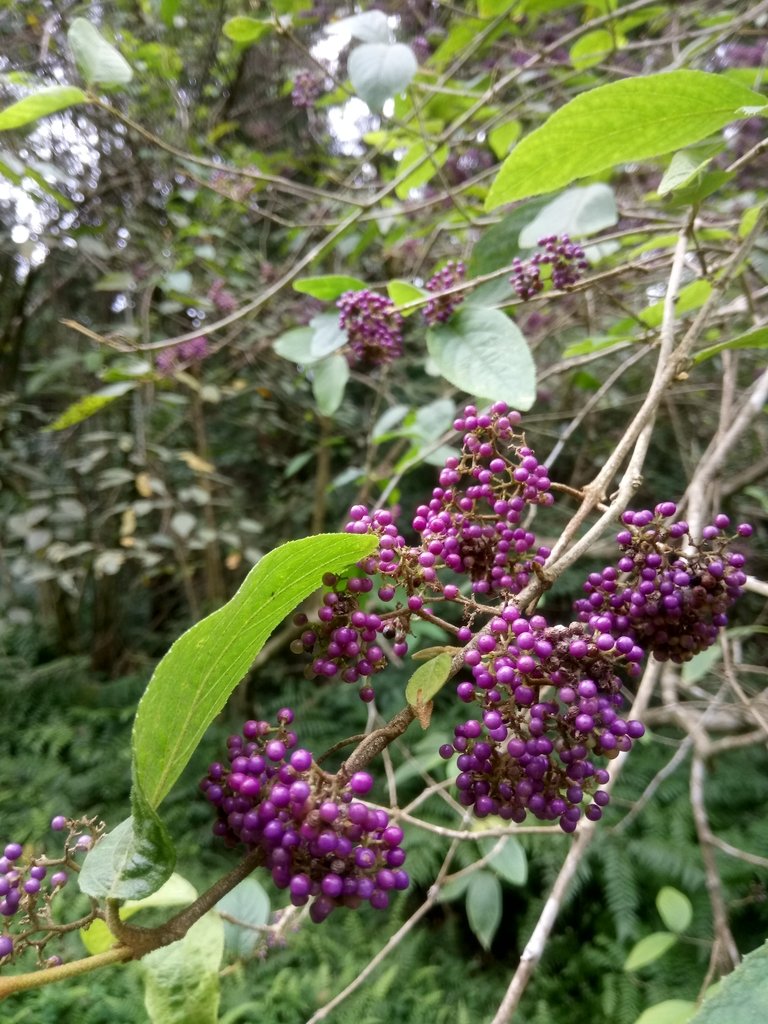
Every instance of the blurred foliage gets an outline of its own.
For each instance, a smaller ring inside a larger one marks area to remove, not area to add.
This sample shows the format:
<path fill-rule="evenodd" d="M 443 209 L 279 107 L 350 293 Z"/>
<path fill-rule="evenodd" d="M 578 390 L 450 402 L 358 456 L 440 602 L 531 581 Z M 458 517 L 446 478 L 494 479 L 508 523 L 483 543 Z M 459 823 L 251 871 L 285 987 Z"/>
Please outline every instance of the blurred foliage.
<path fill-rule="evenodd" d="M 398 279 L 421 285 L 448 259 L 466 259 L 473 275 L 497 273 L 521 251 L 517 235 L 543 207 L 540 198 L 488 217 L 482 203 L 509 147 L 573 96 L 598 85 L 682 65 L 726 74 L 750 88 L 761 88 L 765 61 L 764 30 L 752 22 L 750 3 L 625 4 L 380 1 L 399 40 L 411 45 L 421 64 L 412 85 L 377 116 L 349 92 L 345 63 L 350 41 L 325 31 L 354 4 L 272 0 L 270 30 L 251 47 L 234 44 L 222 31 L 228 18 L 253 13 L 241 0 L 148 0 L 98 5 L 37 1 L 0 7 L 2 106 L 37 86 L 76 80 L 65 32 L 76 15 L 97 21 L 135 71 L 124 90 L 0 136 L 0 736 L 5 768 L 0 803 L 5 838 L 38 844 L 54 813 L 97 814 L 113 824 L 124 816 L 129 790 L 129 735 L 134 708 L 155 663 L 180 631 L 231 596 L 255 560 L 284 540 L 337 528 L 353 502 L 399 504 L 407 515 L 432 488 L 462 393 L 432 372 L 419 313 L 407 319 L 405 358 L 383 372 L 353 370 L 343 403 L 331 418 L 317 411 L 309 369 L 276 356 L 273 341 L 333 306 L 290 289 L 291 274 L 351 274 L 377 288 Z M 502 273 L 475 291 L 512 314 L 531 346 L 538 369 L 538 395 L 524 427 L 540 458 L 553 451 L 556 480 L 579 489 L 597 473 L 649 388 L 655 336 L 639 315 L 661 299 L 677 228 L 693 204 L 699 248 L 686 270 L 686 284 L 733 249 L 767 192 L 756 162 L 745 162 L 710 194 L 704 170 L 683 192 L 657 196 L 666 158 L 601 174 L 617 199 L 617 224 L 599 232 L 594 270 L 606 275 L 594 289 L 521 304 Z M 648 742 L 638 746 L 522 1004 L 524 1024 L 632 1023 L 644 1008 L 673 995 L 695 999 L 710 958 L 712 923 L 683 760 L 625 828 L 622 820 L 678 749 L 683 732 L 661 717 Z M 505 887 L 503 923 L 488 953 L 470 933 L 462 900 L 440 903 L 333 1020 L 470 1022 L 493 1014 L 569 845 L 566 837 L 520 836 L 532 870 L 526 888 Z M 417 885 L 383 922 L 373 913 L 335 915 L 319 929 L 305 927 L 264 958 L 233 966 L 223 986 L 221 1022 L 302 1020 L 354 977 L 425 895 L 447 850 L 448 840 L 408 827 L 409 868 Z M 229 862 L 213 844 L 207 807 L 188 795 L 240 720 L 294 706 L 301 740 L 317 752 L 365 727 L 365 711 L 348 688 L 305 681 L 288 623 L 207 737 L 167 802 L 166 816 L 188 878 L 202 886 Z M 726 351 L 683 371 L 668 396 L 649 451 L 637 505 L 681 497 L 717 426 L 723 394 L 743 393 L 765 363 L 762 350 Z M 17 997 L 5 1005 L 8 1023 L 125 1024 L 145 1020 L 138 972 L 125 968 Z M 707 779 L 707 808 L 714 833 L 738 848 L 766 851 L 766 753 L 759 744 L 713 757 Z M 744 547 L 751 575 L 768 576 L 768 439 L 764 417 L 742 438 L 713 486 L 717 507 L 755 524 L 755 536 Z M 717 855 L 731 926 L 743 953 L 761 944 L 768 930 L 764 869 Z M 631 945 L 660 925 L 653 899 L 665 884 L 680 888 L 694 903 L 692 927 L 667 955 L 634 975 L 622 968 Z M 703 336 L 711 346 L 751 328 L 768 273 L 764 235 Z M 414 735 L 392 751 L 402 807 L 424 786 L 410 756 L 440 773 L 432 752 L 451 732 L 457 713 L 450 695 L 441 693 L 428 736 Z M 737 122 L 692 154 L 721 171 L 757 142 L 765 129 L 755 118 Z M 149 345 L 196 332 L 249 303 L 255 311 L 209 334 L 205 359 L 165 358 Z M 613 556 L 607 544 L 562 577 L 541 607 L 564 622 L 585 575 Z M 755 634 L 738 641 L 748 698 L 764 689 L 764 650 Z M 410 666 L 404 664 L 379 685 L 378 707 L 384 717 L 398 709 Z M 559 536 L 571 512 L 566 498 L 535 521 L 542 544 Z M 300 71 L 320 75 L 322 96 L 309 108 L 292 104 L 292 86 Z M 117 384 L 98 412 L 51 431 L 62 412 Z M 418 158 L 419 148 L 439 155 L 411 188 L 397 186 L 401 163 Z M 765 599 L 752 593 L 736 612 L 735 624 L 766 624 Z M 612 12 L 611 32 L 584 46 L 585 25 Z M 723 682 L 716 667 L 691 696 L 706 703 Z M 423 816 L 437 825 L 456 820 L 434 799 Z M 64 956 L 81 954 L 73 935 Z"/>

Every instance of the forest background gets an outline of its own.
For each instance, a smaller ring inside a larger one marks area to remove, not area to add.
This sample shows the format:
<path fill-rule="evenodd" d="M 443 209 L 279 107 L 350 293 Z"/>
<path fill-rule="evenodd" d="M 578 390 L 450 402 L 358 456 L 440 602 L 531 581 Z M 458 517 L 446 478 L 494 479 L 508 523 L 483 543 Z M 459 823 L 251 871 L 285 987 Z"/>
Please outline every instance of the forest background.
<path fill-rule="evenodd" d="M 754 529 L 735 543 L 749 578 L 719 642 L 681 667 L 652 661 L 642 717 L 647 729 L 615 783 L 610 806 L 558 891 L 573 838 L 550 826 L 474 839 L 456 804 L 421 796 L 445 791 L 446 765 L 438 752 L 460 717 L 452 683 L 436 694 L 429 728 L 414 726 L 387 749 L 375 796 L 383 805 L 415 808 L 404 827 L 411 886 L 386 911 L 340 911 L 320 926 L 277 913 L 287 902 L 266 876 L 255 874 L 247 927 L 228 926 L 224 955 L 202 954 L 217 991 L 211 1021 L 316 1021 L 339 991 L 346 997 L 327 1014 L 337 1022 L 494 1020 L 554 885 L 560 914 L 515 1002 L 525 1023 L 683 1024 L 705 992 L 768 935 L 765 655 L 768 617 L 767 369 L 764 104 L 768 3 L 701 3 L 395 0 L 359 6 L 290 0 L 254 6 L 239 0 L 50 3 L 32 0 L 0 7 L 2 108 L 37 97 L 22 119 L 0 115 L 0 682 L 1 839 L 53 850 L 48 824 L 55 814 L 119 823 L 129 808 L 133 714 L 157 663 L 180 633 L 231 599 L 259 558 L 289 540 L 342 530 L 351 505 L 401 509 L 404 532 L 461 439 L 452 424 L 467 402 L 505 401 L 522 411 L 526 440 L 560 486 L 555 503 L 536 514 L 539 544 L 576 546 L 596 521 L 602 523 L 539 601 L 545 615 L 566 623 L 587 575 L 614 559 L 618 511 L 677 501 L 697 532 L 720 511 Z M 347 684 L 307 678 L 290 615 L 262 649 L 163 804 L 182 875 L 201 891 L 233 862 L 211 833 L 211 813 L 196 784 L 241 721 L 293 707 L 302 743 L 319 753 L 394 716 L 417 664 L 410 654 L 445 643 L 445 632 L 427 617 L 413 617 L 407 656 L 393 653 L 369 703 Z M 145 999 L 145 974 L 132 964 L 14 996 L 4 1006 L 5 1020 L 89 1024 L 172 1020 Z M 402 354 L 360 353 L 339 321 L 339 296 L 369 288 L 402 313 Z M 567 236 L 587 254 L 548 264 L 542 239 Z M 68 889 L 57 902 L 62 919 L 76 919 L 88 900 Z M 623 101 L 603 108 L 601 88 L 642 84 Z M 75 933 L 56 950 L 65 962 L 86 955 Z M 435 290 L 443 294 L 444 319 L 423 317 Z"/>

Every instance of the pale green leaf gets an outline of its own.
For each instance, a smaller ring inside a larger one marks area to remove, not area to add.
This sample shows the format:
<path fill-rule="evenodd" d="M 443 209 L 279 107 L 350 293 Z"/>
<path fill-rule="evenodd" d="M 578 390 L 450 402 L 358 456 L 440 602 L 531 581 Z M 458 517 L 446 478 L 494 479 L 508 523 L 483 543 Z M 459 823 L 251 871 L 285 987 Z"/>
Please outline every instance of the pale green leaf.
<path fill-rule="evenodd" d="M 141 960 L 145 983 L 145 1005 L 151 1024 L 217 1024 L 220 994 L 218 973 L 224 949 L 224 927 L 220 916 L 212 910 L 193 925 L 182 939 L 166 947 L 153 951 Z"/>
<path fill-rule="evenodd" d="M 253 877 L 247 877 L 217 903 L 215 909 L 222 917 L 224 924 L 225 947 L 234 957 L 243 958 L 252 956 L 257 946 L 263 939 L 263 934 L 259 929 L 268 923 L 270 914 L 270 903 L 269 896 L 259 882 Z"/>
<path fill-rule="evenodd" d="M 688 151 L 681 151 L 674 154 L 667 169 L 662 178 L 657 189 L 658 195 L 662 196 L 688 185 L 704 167 L 709 163 L 709 159 L 702 161 L 696 160 Z"/>
<path fill-rule="evenodd" d="M 356 291 L 366 288 L 366 283 L 359 279 L 345 275 L 324 275 L 298 279 L 292 283 L 294 291 L 310 295 L 318 299 L 326 301 L 334 300 L 347 291 Z"/>
<path fill-rule="evenodd" d="M 691 901 L 684 893 L 670 886 L 665 886 L 658 893 L 656 899 L 656 906 L 664 924 L 669 930 L 678 934 L 684 933 L 692 921 L 693 911 Z"/>
<path fill-rule="evenodd" d="M 450 653 L 444 652 L 419 666 L 411 676 L 406 686 L 405 694 L 406 702 L 415 707 L 428 703 L 440 690 L 448 679 L 451 672 L 452 658 Z"/>
<path fill-rule="evenodd" d="M 520 233 L 518 245 L 522 248 L 533 248 L 542 237 L 566 234 L 573 238 L 583 238 L 618 223 L 618 213 L 614 191 L 608 184 L 596 183 L 591 185 L 574 187 L 565 191 L 544 206 Z"/>
<path fill-rule="evenodd" d="M 645 1010 L 636 1020 L 634 1024 L 685 1024 L 690 1020 L 696 1008 L 696 1003 L 690 1000 L 670 999 L 654 1005 Z"/>
<path fill-rule="evenodd" d="M 532 405 L 535 397 L 535 368 L 531 354 L 524 337 L 515 324 L 501 311 L 467 305 L 456 312 L 449 322 L 431 328 L 427 333 L 427 349 L 440 374 L 453 385 L 472 395 L 495 401 L 502 400 L 519 409 L 526 410 Z"/>
<path fill-rule="evenodd" d="M 467 915 L 470 927 L 483 948 L 489 950 L 501 920 L 503 896 L 500 881 L 491 871 L 479 870 L 472 875 L 466 894 L 465 901 Z"/>
<path fill-rule="evenodd" d="M 0 131 L 14 129 L 66 108 L 87 101 L 87 96 L 83 90 L 73 86 L 64 85 L 45 88 L 10 105 L 0 112 Z"/>
<path fill-rule="evenodd" d="M 374 550 L 377 541 L 373 536 L 331 535 L 315 536 L 286 543 L 264 556 L 251 571 L 233 599 L 183 634 L 159 663 L 140 702 L 133 730 L 135 776 L 151 807 L 157 807 L 181 773 L 203 735 L 276 626 L 306 597 L 318 587 L 325 572 L 341 572 Z"/>
<path fill-rule="evenodd" d="M 67 39 L 76 64 L 87 84 L 107 86 L 124 85 L 130 82 L 133 76 L 132 68 L 118 50 L 102 36 L 98 29 L 90 22 L 83 18 L 75 18 L 68 31 Z"/>
<path fill-rule="evenodd" d="M 262 20 L 245 16 L 236 16 L 227 20 L 223 27 L 224 35 L 233 41 L 243 45 L 250 45 L 272 30 L 273 24 L 270 19 Z"/>
<path fill-rule="evenodd" d="M 353 87 L 358 96 L 363 99 L 372 110 L 380 111 L 387 99 L 402 91 L 408 86 L 418 69 L 417 60 L 412 50 L 404 44 L 390 44 L 379 42 L 361 44 L 350 53 L 347 63 L 348 73 Z"/>
<path fill-rule="evenodd" d="M 725 978 L 715 992 L 704 1001 L 698 1012 L 690 1018 L 690 1024 L 764 1024 L 768 1002 L 768 942 L 747 955 L 739 966 Z"/>
<path fill-rule="evenodd" d="M 699 652 L 682 666 L 681 675 L 682 682 L 688 686 L 698 682 L 709 674 L 717 663 L 722 659 L 722 648 L 716 644 Z"/>
<path fill-rule="evenodd" d="M 327 31 L 334 33 L 341 33 L 348 34 L 353 38 L 366 43 L 387 43 L 390 38 L 390 32 L 387 15 L 378 9 L 374 9 L 331 22 L 327 27 Z"/>
<path fill-rule="evenodd" d="M 333 415 L 338 409 L 342 402 L 350 373 L 348 361 L 344 356 L 337 353 L 324 358 L 313 365 L 312 378 L 312 386 L 313 394 L 321 414 L 327 416 Z"/>
<path fill-rule="evenodd" d="M 346 331 L 339 326 L 339 312 L 318 313 L 310 322 L 310 327 L 313 331 L 311 347 L 311 354 L 314 361 L 321 359 L 337 351 L 345 346 L 348 340 Z"/>
<path fill-rule="evenodd" d="M 749 115 L 743 109 L 751 105 L 761 108 L 765 105 L 764 97 L 722 76 L 694 70 L 677 71 L 620 80 L 577 95 L 548 118 L 546 122 L 517 145 L 502 166 L 490 190 L 486 203 L 488 210 L 513 201 L 563 188 L 578 179 L 601 172 L 618 164 L 656 157 L 700 141 L 740 117 Z"/>
<path fill-rule="evenodd" d="M 528 865 L 526 853 L 520 842 L 513 834 L 502 839 L 500 847 L 488 862 L 488 866 L 503 880 L 514 886 L 522 886 L 526 884 L 528 877 Z M 489 855 L 499 842 L 498 838 L 489 837 L 478 840 L 478 845 L 485 856 Z M 486 828 L 493 827 L 494 819 L 487 818 L 477 821 L 478 826 Z M 499 819 L 499 824 L 508 824 Z"/>
<path fill-rule="evenodd" d="M 768 327 L 760 327 L 735 337 L 727 341 L 721 342 L 701 350 L 693 356 L 693 362 L 697 364 L 711 358 L 723 351 L 734 349 L 758 349 L 768 347 Z"/>
<path fill-rule="evenodd" d="M 288 331 L 275 340 L 273 344 L 274 351 L 280 356 L 293 362 L 303 365 L 317 361 L 318 357 L 312 354 L 312 344 L 314 332 L 311 327 L 300 327 Z"/>
<path fill-rule="evenodd" d="M 429 294 L 426 290 L 418 287 L 408 282 L 399 280 L 392 280 L 387 283 L 387 291 L 390 298 L 397 306 L 402 306 L 420 299 L 427 297 Z M 418 311 L 418 306 L 403 312 L 402 316 L 409 316 Z"/>
<path fill-rule="evenodd" d="M 624 971 L 636 971 L 654 962 L 666 953 L 678 940 L 678 936 L 670 932 L 656 932 L 642 938 L 631 950 L 624 963 Z"/>
<path fill-rule="evenodd" d="M 105 835 L 88 854 L 77 878 L 81 891 L 96 898 L 129 899 L 143 899 L 158 891 L 171 875 L 175 864 L 175 851 L 162 823 L 141 798 L 134 795 L 134 807 L 138 813 L 126 819 Z"/>

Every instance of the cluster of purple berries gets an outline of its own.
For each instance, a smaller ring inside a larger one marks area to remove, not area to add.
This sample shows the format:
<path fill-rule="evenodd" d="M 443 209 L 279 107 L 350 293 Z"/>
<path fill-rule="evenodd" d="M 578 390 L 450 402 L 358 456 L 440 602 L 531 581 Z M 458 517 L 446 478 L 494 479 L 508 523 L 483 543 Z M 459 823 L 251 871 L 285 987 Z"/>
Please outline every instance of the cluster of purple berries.
<path fill-rule="evenodd" d="M 653 510 L 627 511 L 622 517 L 625 528 L 616 536 L 623 553 L 617 564 L 590 575 L 584 585 L 585 597 L 576 602 L 576 610 L 581 621 L 598 630 L 625 633 L 661 661 L 685 662 L 714 643 L 719 629 L 727 624 L 727 610 L 741 594 L 746 579 L 743 553 L 726 550 L 735 537 L 727 532 L 730 522 L 726 515 L 719 514 L 702 530 L 702 538 L 696 542 L 690 537 L 688 524 L 683 520 L 673 521 L 677 511 L 673 502 L 663 502 Z M 752 534 L 752 526 L 740 523 L 734 536 L 746 538 Z"/>
<path fill-rule="evenodd" d="M 424 558 L 433 559 L 429 564 L 441 562 L 455 573 L 470 576 L 474 593 L 487 595 L 502 592 L 518 593 L 529 581 L 533 562 L 543 564 L 550 550 L 536 545 L 535 535 L 520 525 L 525 506 L 530 504 L 551 505 L 553 501 L 548 472 L 525 442 L 524 435 L 514 429 L 520 424 L 520 414 L 499 401 L 486 413 L 479 413 L 474 406 L 468 406 L 454 424 L 456 431 L 464 431 L 462 454 L 447 459 L 429 503 L 418 507 L 412 525 L 421 537 Z M 450 599 L 455 587 L 444 594 Z"/>
<path fill-rule="evenodd" d="M 165 376 L 170 376 L 184 364 L 201 362 L 209 353 L 210 348 L 207 336 L 202 335 L 163 350 L 157 356 L 155 362 L 157 371 Z"/>
<path fill-rule="evenodd" d="M 225 281 L 220 278 L 216 278 L 210 288 L 208 294 L 208 298 L 213 304 L 218 312 L 226 314 L 230 313 L 236 310 L 238 306 L 237 298 L 225 287 Z"/>
<path fill-rule="evenodd" d="M 434 325 L 448 321 L 456 309 L 464 300 L 464 296 L 458 293 L 444 295 L 440 294 L 429 300 L 423 311 L 424 318 L 428 324 Z M 461 283 L 465 276 L 465 266 L 463 262 L 449 261 L 441 270 L 428 280 L 425 286 L 427 291 L 435 293 L 440 293 Z"/>
<path fill-rule="evenodd" d="M 351 365 L 361 365 L 371 367 L 384 365 L 399 358 L 403 351 L 402 327 L 403 321 L 390 299 L 367 289 L 345 292 L 336 303 L 340 311 L 339 326 L 346 331 L 348 340 L 347 358 Z"/>
<path fill-rule="evenodd" d="M 361 682 L 360 698 L 369 702 L 375 695 L 369 679 L 388 665 L 379 636 L 392 643 L 395 656 L 405 656 L 411 617 L 419 614 L 431 598 L 455 601 L 460 587 L 452 580 L 440 581 L 439 570 L 470 577 L 475 594 L 518 593 L 529 581 L 535 564 L 544 564 L 550 549 L 536 545 L 535 535 L 520 524 L 527 504 L 551 505 L 550 479 L 519 431 L 520 415 L 500 401 L 485 414 L 468 405 L 453 425 L 464 434 L 461 456 L 449 456 L 429 504 L 417 508 L 412 526 L 420 536 L 418 545 L 407 545 L 390 510 L 380 509 L 369 512 L 362 504 L 352 508 L 344 531 L 357 534 L 376 533 L 379 538 L 378 551 L 357 564 L 363 575 L 341 578 L 328 574 L 317 623 L 310 623 L 302 613 L 293 620 L 303 631 L 292 646 L 293 652 L 311 654 L 308 677 L 331 678 L 339 674 L 346 683 Z M 375 593 L 384 606 L 400 598 L 393 608 L 379 613 L 360 607 L 361 596 L 373 593 L 374 577 L 384 577 Z"/>
<path fill-rule="evenodd" d="M 52 859 L 41 856 L 23 860 L 24 851 L 21 844 L 14 842 L 7 844 L 0 859 L 0 917 L 4 923 L 4 929 L 0 934 L 0 959 L 23 952 L 31 943 L 41 949 L 44 944 L 38 936 L 51 924 L 51 900 L 68 883 L 68 875 L 61 866 L 74 865 L 71 855 L 88 851 L 94 843 L 94 836 L 87 831 L 77 835 L 81 828 L 88 829 L 93 823 L 87 820 L 69 821 L 62 815 L 52 818 L 51 829 L 57 833 L 68 827 L 70 833 L 63 857 Z M 11 935 L 9 928 L 17 920 L 22 927 L 21 934 Z M 52 956 L 44 962 L 50 967 L 62 962 L 58 956 Z"/>
<path fill-rule="evenodd" d="M 457 695 L 464 703 L 479 703 L 483 710 L 482 721 L 472 719 L 456 726 L 454 743 L 441 746 L 440 755 L 448 759 L 457 753 L 459 800 L 481 817 L 492 814 L 521 823 L 529 811 L 541 820 L 558 820 L 563 831 L 573 832 L 583 813 L 592 820 L 599 820 L 609 795 L 597 787 L 606 783 L 610 775 L 593 759 L 614 757 L 621 751 L 627 751 L 644 730 L 640 722 L 623 720 L 618 713 L 623 702 L 619 669 L 636 676 L 645 652 L 629 637 L 595 633 L 580 623 L 551 627 L 540 614 L 526 618 L 512 604 L 502 609 L 465 657 L 474 679 L 458 683 Z M 459 640 L 470 641 L 469 629 L 459 633 Z"/>
<path fill-rule="evenodd" d="M 454 628 L 472 678 L 457 684 L 459 700 L 482 707 L 482 720 L 472 719 L 456 726 L 454 742 L 440 747 L 442 757 L 458 756 L 460 802 L 482 817 L 492 813 L 520 823 L 529 812 L 542 820 L 557 820 L 564 832 L 573 832 L 582 816 L 597 821 L 608 802 L 606 762 L 629 749 L 644 732 L 641 722 L 622 719 L 622 680 L 638 677 L 646 654 L 683 662 L 712 643 L 745 582 L 743 554 L 727 549 L 735 537 L 748 537 L 752 531 L 746 523 L 729 536 L 727 516 L 719 515 L 703 530 L 702 540 L 694 544 L 685 521 L 667 522 L 677 514 L 675 504 L 666 501 L 651 511 L 625 512 L 618 541 L 624 551 L 616 565 L 590 575 L 585 585 L 586 596 L 575 603 L 578 620 L 567 626 L 549 624 L 542 615 L 525 616 L 512 602 L 550 554 L 521 523 L 527 506 L 552 504 L 551 479 L 520 431 L 520 414 L 497 402 L 486 413 L 468 405 L 453 426 L 463 434 L 461 454 L 447 459 L 429 503 L 418 507 L 412 524 L 420 543 L 407 545 L 391 511 L 352 507 L 346 532 L 377 534 L 379 550 L 357 564 L 362 575 L 344 579 L 328 576 L 318 624 L 298 623 L 306 628 L 293 649 L 313 654 L 309 674 L 363 683 L 363 700 L 374 698 L 370 678 L 388 663 L 379 636 L 394 641 L 395 654 L 404 655 L 412 616 L 429 613 L 428 601 L 457 602 L 465 611 L 464 624 Z M 471 621 L 478 607 L 461 595 L 456 577 L 469 577 L 474 594 L 500 598 L 499 611 L 478 631 Z M 395 606 L 379 613 L 361 608 L 376 585 L 372 577 L 379 577 L 378 600 Z"/>
<path fill-rule="evenodd" d="M 406 636 L 409 622 L 401 615 L 379 614 L 361 609 L 358 597 L 373 590 L 373 581 L 367 576 L 338 577 L 328 573 L 323 582 L 328 589 L 323 596 L 322 605 L 318 612 L 318 622 L 310 624 L 306 615 L 301 612 L 294 617 L 294 624 L 302 628 L 301 634 L 292 645 L 293 652 L 311 654 L 313 659 L 307 669 L 307 677 L 329 678 L 339 675 L 345 683 L 362 683 L 359 695 L 364 702 L 371 702 L 376 694 L 368 682 L 369 678 L 387 666 L 385 654 L 379 642 L 379 634 L 392 642 L 395 655 L 402 658 L 407 652 Z M 378 598 L 384 602 L 392 601 L 396 593 L 395 586 L 384 584 L 378 590 Z M 368 568 L 373 574 L 378 570 L 369 564 Z"/>
<path fill-rule="evenodd" d="M 312 108 L 325 89 L 324 77 L 308 70 L 300 70 L 296 75 L 293 81 L 291 96 L 292 103 L 294 107 L 307 109 Z"/>
<path fill-rule="evenodd" d="M 538 244 L 544 251 L 534 253 L 529 259 L 524 261 L 517 257 L 512 261 L 513 271 L 510 281 L 519 297 L 524 300 L 530 299 L 544 289 L 544 282 L 541 277 L 540 267 L 551 266 L 551 279 L 553 287 L 557 289 L 567 289 L 578 282 L 589 265 L 582 247 L 572 242 L 567 234 L 559 236 L 554 235 L 539 239 Z"/>
<path fill-rule="evenodd" d="M 228 739 L 228 764 L 213 763 L 199 787 L 218 813 L 212 830 L 231 847 L 242 843 L 250 850 L 259 849 L 277 887 L 289 890 L 291 902 L 300 907 L 311 901 L 310 916 L 315 923 L 322 922 L 337 906 L 356 908 L 366 901 L 377 910 L 388 907 L 391 892 L 408 888 L 409 876 L 402 868 L 406 855 L 400 844 L 404 834 L 383 809 L 372 809 L 358 800 L 371 790 L 374 781 L 367 772 L 332 776 L 319 769 L 309 751 L 297 746 L 297 737 L 289 728 L 295 715 L 288 707 L 278 712 L 276 728 L 265 721 L 246 721 L 241 734 Z"/>

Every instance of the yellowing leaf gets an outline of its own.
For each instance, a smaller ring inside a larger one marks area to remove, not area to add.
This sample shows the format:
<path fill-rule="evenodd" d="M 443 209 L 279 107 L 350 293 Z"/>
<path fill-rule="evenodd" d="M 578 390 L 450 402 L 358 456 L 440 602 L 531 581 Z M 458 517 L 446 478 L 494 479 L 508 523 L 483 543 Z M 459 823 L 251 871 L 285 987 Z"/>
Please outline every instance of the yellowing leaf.
<path fill-rule="evenodd" d="M 198 473 L 207 474 L 215 472 L 215 466 L 208 461 L 202 458 L 195 453 L 190 451 L 180 451 L 179 458 L 192 470 Z"/>
<path fill-rule="evenodd" d="M 144 498 L 148 498 L 152 496 L 153 491 L 151 477 L 149 473 L 145 472 L 140 472 L 135 479 L 135 487 L 140 496 Z"/>

